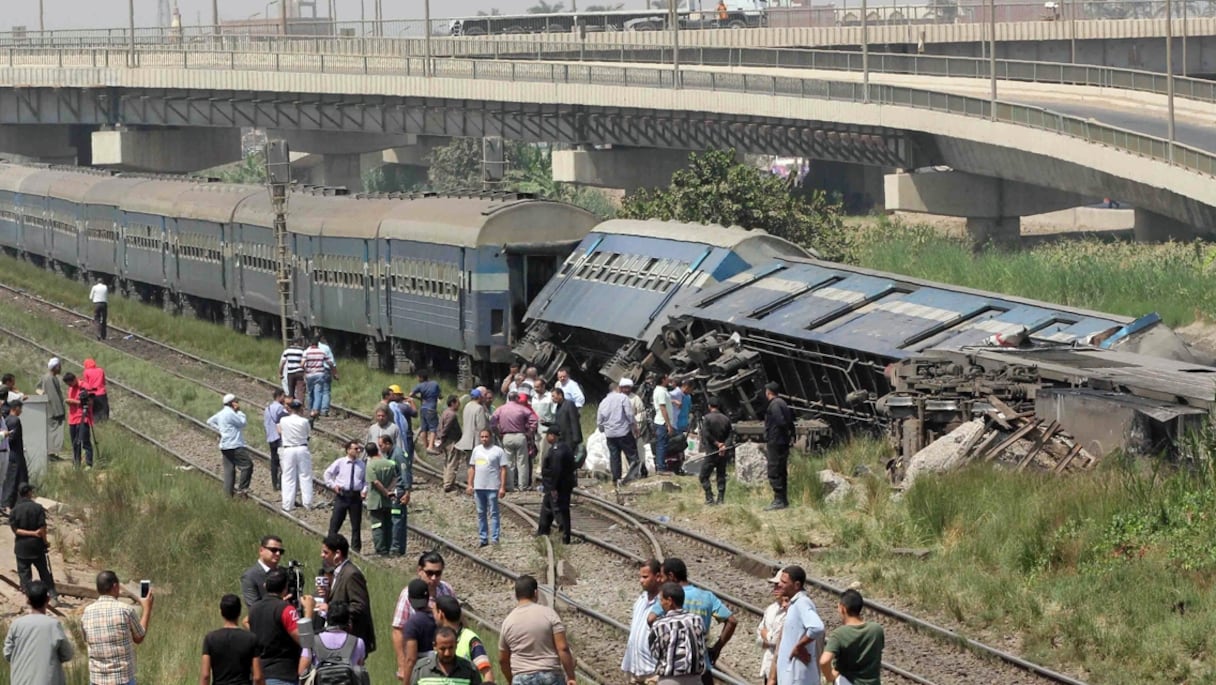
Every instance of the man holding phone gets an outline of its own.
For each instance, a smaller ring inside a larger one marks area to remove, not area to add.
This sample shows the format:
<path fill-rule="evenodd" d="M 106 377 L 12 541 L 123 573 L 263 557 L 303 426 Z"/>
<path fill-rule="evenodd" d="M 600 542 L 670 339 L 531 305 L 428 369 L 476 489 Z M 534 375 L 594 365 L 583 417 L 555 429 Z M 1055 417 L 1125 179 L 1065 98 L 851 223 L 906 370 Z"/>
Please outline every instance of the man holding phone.
<path fill-rule="evenodd" d="M 135 609 L 118 601 L 121 588 L 118 576 L 110 569 L 97 574 L 96 585 L 99 599 L 84 610 L 81 620 L 81 627 L 87 644 L 89 681 L 93 685 L 135 685 L 135 646 L 144 641 L 152 612 L 153 600 L 150 584 L 141 583 L 141 615 L 137 616 Z"/>

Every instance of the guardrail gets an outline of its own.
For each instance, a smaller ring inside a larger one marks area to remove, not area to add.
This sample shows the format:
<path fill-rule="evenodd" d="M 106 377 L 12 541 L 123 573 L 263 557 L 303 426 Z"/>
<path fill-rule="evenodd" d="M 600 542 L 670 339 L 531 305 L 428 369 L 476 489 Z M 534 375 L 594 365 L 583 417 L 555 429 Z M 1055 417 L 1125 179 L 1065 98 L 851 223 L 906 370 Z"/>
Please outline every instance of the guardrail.
<path fill-rule="evenodd" d="M 401 58 L 348 55 L 275 54 L 214 51 L 139 51 L 135 54 L 137 66 L 164 68 L 416 76 L 475 79 L 515 82 L 537 82 L 694 90 L 843 101 L 916 108 L 1019 125 L 1056 133 L 1169 164 L 1209 176 L 1216 176 L 1216 157 L 1208 152 L 1137 132 L 1032 106 L 901 86 L 847 82 L 763 74 L 707 71 L 678 71 L 668 68 L 441 58 Z M 0 73 L 0 78 L 9 77 L 9 86 L 38 86 L 40 77 L 51 87 L 73 86 L 75 79 L 63 79 L 65 68 L 129 67 L 130 52 L 123 50 L 97 49 L 81 51 L 46 50 L 36 54 L 9 51 L 11 74 Z M 40 67 L 47 68 L 43 73 L 30 73 Z"/>

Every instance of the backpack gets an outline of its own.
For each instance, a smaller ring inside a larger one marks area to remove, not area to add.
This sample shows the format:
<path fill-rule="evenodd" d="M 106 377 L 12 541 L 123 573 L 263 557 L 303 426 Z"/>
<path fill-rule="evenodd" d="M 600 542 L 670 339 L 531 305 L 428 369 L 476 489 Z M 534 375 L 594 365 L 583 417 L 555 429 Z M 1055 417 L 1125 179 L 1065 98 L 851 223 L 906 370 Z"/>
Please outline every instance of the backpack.
<path fill-rule="evenodd" d="M 313 651 L 314 667 L 309 675 L 310 685 L 363 685 L 364 682 L 353 664 L 353 656 L 358 638 L 348 634 L 340 647 L 336 649 L 330 649 L 323 644 L 319 636 L 314 640 Z"/>

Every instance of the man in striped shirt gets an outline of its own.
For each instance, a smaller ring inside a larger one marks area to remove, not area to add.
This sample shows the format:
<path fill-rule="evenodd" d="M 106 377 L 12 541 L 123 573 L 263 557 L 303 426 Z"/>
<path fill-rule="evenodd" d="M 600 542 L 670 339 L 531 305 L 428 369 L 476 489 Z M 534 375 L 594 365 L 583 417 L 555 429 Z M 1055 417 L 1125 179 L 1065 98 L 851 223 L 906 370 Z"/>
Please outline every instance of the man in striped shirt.
<path fill-rule="evenodd" d="M 303 366 L 304 351 L 301 340 L 295 338 L 285 349 L 280 357 L 279 374 L 283 380 L 285 392 L 302 402 L 305 400 L 304 393 L 304 382 L 305 378 Z"/>
<path fill-rule="evenodd" d="M 314 419 L 321 414 L 328 415 L 330 400 L 330 379 L 334 366 L 326 352 L 320 347 L 319 342 L 315 342 L 305 350 L 302 360 L 302 364 L 307 390 L 310 415 Z"/>
<path fill-rule="evenodd" d="M 699 685 L 708 666 L 705 642 L 704 624 L 700 617 L 683 610 L 685 594 L 684 589 L 678 582 L 664 583 L 660 591 L 660 603 L 665 613 L 651 625 L 650 645 L 651 653 L 655 660 L 658 685 Z"/>

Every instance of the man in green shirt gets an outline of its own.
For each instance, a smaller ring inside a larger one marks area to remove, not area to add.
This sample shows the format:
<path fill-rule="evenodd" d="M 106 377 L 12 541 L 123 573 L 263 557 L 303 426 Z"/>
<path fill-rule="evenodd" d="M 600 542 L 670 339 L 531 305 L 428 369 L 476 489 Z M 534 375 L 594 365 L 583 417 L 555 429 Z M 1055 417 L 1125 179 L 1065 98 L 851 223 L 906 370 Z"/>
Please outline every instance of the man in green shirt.
<path fill-rule="evenodd" d="M 876 623 L 862 620 L 861 613 L 864 603 L 861 594 L 857 590 L 850 589 L 843 592 L 837 608 L 844 624 L 831 633 L 819 662 L 821 672 L 826 682 L 842 685 L 881 685 L 882 654 L 884 645 L 884 634 L 882 626 Z"/>
<path fill-rule="evenodd" d="M 379 555 L 388 555 L 390 548 L 390 537 L 392 522 L 391 512 L 395 498 L 394 492 L 399 472 L 396 464 L 381 454 L 377 445 L 369 442 L 365 447 L 365 452 L 370 460 L 367 465 L 366 476 L 369 487 L 366 505 L 371 517 L 372 536 L 375 552 Z"/>
<path fill-rule="evenodd" d="M 413 685 L 479 685 L 482 681 L 479 672 L 470 661 L 456 656 L 456 633 L 452 628 L 445 626 L 438 628 L 435 636 L 434 651 L 423 659 L 414 667 L 409 683 Z"/>

